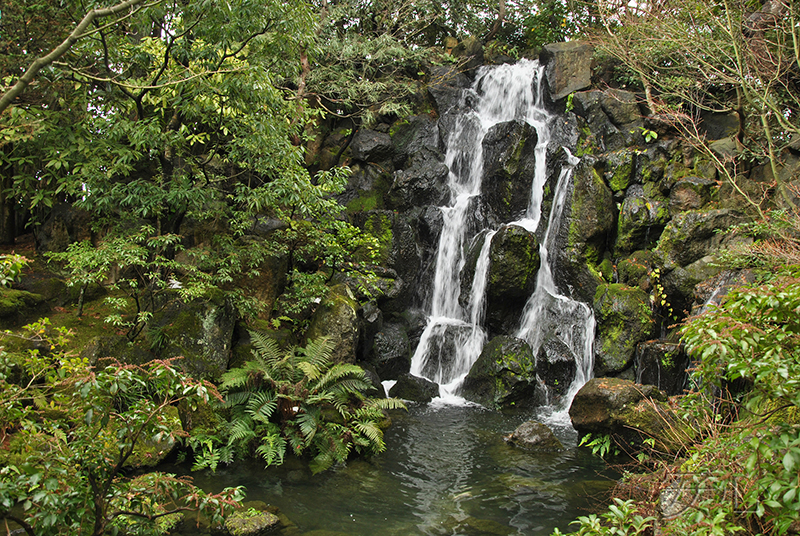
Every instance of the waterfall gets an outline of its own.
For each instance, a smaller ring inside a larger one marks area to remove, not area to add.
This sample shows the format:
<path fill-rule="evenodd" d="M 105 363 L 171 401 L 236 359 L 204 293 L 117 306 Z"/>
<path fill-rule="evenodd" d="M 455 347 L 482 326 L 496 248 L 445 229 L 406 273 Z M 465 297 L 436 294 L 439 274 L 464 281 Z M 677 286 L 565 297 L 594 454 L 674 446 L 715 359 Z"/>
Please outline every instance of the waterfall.
<path fill-rule="evenodd" d="M 462 103 L 475 102 L 473 109 L 459 116 L 448 139 L 445 160 L 449 170 L 450 205 L 442 207 L 443 225 L 437 252 L 428 322 L 412 358 L 411 373 L 438 382 L 442 397 L 454 395 L 486 343 L 487 335 L 483 328 L 490 245 L 495 230 L 475 232 L 470 210 L 480 195 L 483 170 L 483 138 L 492 127 L 502 122 L 515 120 L 527 123 L 536 129 L 538 140 L 535 150 L 535 174 L 530 189 L 528 208 L 523 220 L 512 222 L 533 232 L 539 227 L 547 172 L 546 154 L 550 136 L 548 123 L 551 118 L 542 104 L 543 70 L 536 61 L 522 60 L 516 64 L 480 68 L 471 88 L 463 93 Z M 570 156 L 570 163 L 561 171 L 545 237 L 540 246 L 541 265 L 536 290 L 526 306 L 518 336 L 527 340 L 536 352 L 544 337 L 556 336 L 569 346 L 577 357 L 581 386 L 591 375 L 591 342 L 594 330 L 593 317 L 588 307 L 559 294 L 554 283 L 549 259 L 565 204 L 572 166 L 578 161 Z M 469 245 L 483 239 L 470 291 L 464 304 L 458 301 L 462 291 L 461 278 Z"/>

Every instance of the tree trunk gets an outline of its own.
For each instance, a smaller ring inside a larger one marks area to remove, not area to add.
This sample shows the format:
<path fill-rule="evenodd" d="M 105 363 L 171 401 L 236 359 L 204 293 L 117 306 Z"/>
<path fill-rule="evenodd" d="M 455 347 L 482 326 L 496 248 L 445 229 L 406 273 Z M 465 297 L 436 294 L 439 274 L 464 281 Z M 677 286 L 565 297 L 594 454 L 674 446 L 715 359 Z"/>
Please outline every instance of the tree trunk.
<path fill-rule="evenodd" d="M 498 16 L 493 25 L 489 33 L 485 38 L 485 42 L 488 42 L 492 40 L 498 32 L 502 25 L 504 20 L 506 11 L 505 0 L 499 0 L 499 5 Z"/>
<path fill-rule="evenodd" d="M 15 199 L 8 194 L 8 190 L 12 187 L 14 168 L 12 163 L 8 162 L 5 157 L 0 165 L 0 245 L 12 245 L 15 243 L 16 231 L 16 222 Z M 3 151 L 5 156 L 11 152 L 11 146 L 6 146 Z"/>

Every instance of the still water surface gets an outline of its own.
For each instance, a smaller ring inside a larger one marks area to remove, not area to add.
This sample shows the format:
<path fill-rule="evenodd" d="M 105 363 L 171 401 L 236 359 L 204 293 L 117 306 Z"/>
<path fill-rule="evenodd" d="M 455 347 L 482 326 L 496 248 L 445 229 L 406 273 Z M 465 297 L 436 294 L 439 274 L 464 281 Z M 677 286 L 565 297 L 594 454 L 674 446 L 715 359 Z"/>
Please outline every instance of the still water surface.
<path fill-rule="evenodd" d="M 278 507 L 294 524 L 291 534 L 306 534 L 316 530 L 355 536 L 463 535 L 468 536 L 511 535 L 549 535 L 556 526 L 564 532 L 577 515 L 585 515 L 601 500 L 616 476 L 586 450 L 575 448 L 576 433 L 567 425 L 552 427 L 568 449 L 557 453 L 535 453 L 506 445 L 501 437 L 534 415 L 509 416 L 475 406 L 435 405 L 410 407 L 408 412 L 392 412 L 393 424 L 386 433 L 387 452 L 367 460 L 353 460 L 344 466 L 313 477 L 300 463 L 288 457 L 285 466 L 266 469 L 258 462 L 239 463 L 218 469 L 216 473 L 192 473 L 195 483 L 208 490 L 217 491 L 227 486 L 246 485 L 249 500 L 259 500 Z"/>

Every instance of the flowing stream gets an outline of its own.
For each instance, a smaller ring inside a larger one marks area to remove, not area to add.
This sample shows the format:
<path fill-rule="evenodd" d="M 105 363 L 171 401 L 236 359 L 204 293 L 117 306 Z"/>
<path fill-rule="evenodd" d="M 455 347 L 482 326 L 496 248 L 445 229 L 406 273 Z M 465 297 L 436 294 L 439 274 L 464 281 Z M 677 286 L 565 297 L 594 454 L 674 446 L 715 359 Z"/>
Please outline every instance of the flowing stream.
<path fill-rule="evenodd" d="M 448 140 L 445 160 L 450 169 L 449 180 L 452 204 L 441 208 L 444 222 L 438 248 L 428 323 L 412 359 L 411 372 L 440 384 L 440 396 L 452 399 L 484 346 L 487 336 L 483 326 L 490 243 L 496 230 L 485 232 L 469 298 L 465 306 L 459 303 L 462 270 L 465 265 L 468 246 L 481 231 L 470 233 L 476 226 L 470 220 L 475 199 L 480 196 L 483 167 L 483 140 L 490 128 L 502 122 L 514 120 L 526 122 L 536 129 L 538 140 L 535 152 L 535 174 L 530 189 L 530 199 L 524 219 L 511 223 L 536 233 L 542 218 L 542 204 L 547 173 L 546 153 L 550 139 L 549 116 L 542 104 L 543 70 L 536 61 L 523 60 L 516 64 L 481 68 L 471 89 L 464 93 L 464 102 L 476 102 L 472 111 L 460 115 Z M 547 337 L 556 338 L 566 345 L 576 358 L 577 373 L 564 401 L 567 405 L 579 388 L 590 378 L 593 364 L 591 347 L 595 327 L 592 311 L 587 305 L 573 300 L 558 291 L 552 274 L 554 258 L 551 254 L 562 218 L 572 169 L 578 160 L 568 153 L 568 162 L 562 169 L 556 185 L 553 203 L 540 249 L 541 267 L 538 273 L 536 289 L 526 305 L 516 336 L 529 342 L 535 354 Z"/>

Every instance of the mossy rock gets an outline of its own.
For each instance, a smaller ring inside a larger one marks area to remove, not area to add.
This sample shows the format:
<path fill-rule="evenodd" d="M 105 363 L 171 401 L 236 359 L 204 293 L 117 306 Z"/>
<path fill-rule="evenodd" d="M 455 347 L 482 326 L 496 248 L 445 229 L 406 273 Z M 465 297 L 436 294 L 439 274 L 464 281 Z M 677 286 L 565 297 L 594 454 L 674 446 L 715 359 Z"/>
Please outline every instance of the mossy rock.
<path fill-rule="evenodd" d="M 656 323 L 650 303 L 650 296 L 641 289 L 620 284 L 604 284 L 598 286 L 594 301 L 594 308 L 597 326 L 594 348 L 595 356 L 595 372 L 601 375 L 622 372 L 632 364 L 635 354 L 637 344 L 654 337 L 656 330 Z"/>
<path fill-rule="evenodd" d="M 45 297 L 40 294 L 36 294 L 28 291 L 6 288 L 0 288 L 0 327 L 7 329 L 23 324 L 37 315 L 40 311 L 41 307 L 45 302 Z"/>
<path fill-rule="evenodd" d="M 489 255 L 490 259 L 487 294 L 490 300 L 527 299 L 535 288 L 536 278 L 540 265 L 539 246 L 538 241 L 533 233 L 521 227 L 514 225 L 509 225 L 501 228 L 492 238 Z"/>
<path fill-rule="evenodd" d="M 585 384 L 576 395 L 569 411 L 573 426 L 582 437 L 588 434 L 600 436 L 611 435 L 616 445 L 630 454 L 644 446 L 644 439 L 651 439 L 655 441 L 656 449 L 666 452 L 676 452 L 687 443 L 691 436 L 690 430 L 672 410 L 665 394 L 652 385 L 638 385 L 631 381 L 615 378 L 594 378 Z"/>
<path fill-rule="evenodd" d="M 662 231 L 670 219 L 670 213 L 666 200 L 658 197 L 649 197 L 642 186 L 634 185 L 629 188 L 620 210 L 617 228 L 617 236 L 614 249 L 617 255 L 640 249 L 647 249 L 655 245 Z"/>
<path fill-rule="evenodd" d="M 653 269 L 656 265 L 656 256 L 650 251 L 643 250 L 637 251 L 618 261 L 617 266 L 617 272 L 619 283 L 632 287 L 638 287 L 647 292 L 650 292 L 651 282 L 651 274 Z"/>
<path fill-rule="evenodd" d="M 684 267 L 702 258 L 715 252 L 722 246 L 736 239 L 736 236 L 727 236 L 718 232 L 727 229 L 734 225 L 743 221 L 739 213 L 725 209 L 716 209 L 705 211 L 690 211 L 682 212 L 674 216 L 666 226 L 658 242 L 655 252 L 659 257 L 666 271 L 679 267 Z"/>
<path fill-rule="evenodd" d="M 330 338 L 333 344 L 332 361 L 338 363 L 355 363 L 360 331 L 358 315 L 359 305 L 352 292 L 347 285 L 341 284 L 331 288 L 326 296 L 322 301 L 312 317 L 310 325 L 305 335 L 305 340 L 309 341 L 324 337 Z"/>
<path fill-rule="evenodd" d="M 604 157 L 605 164 L 604 177 L 608 185 L 613 192 L 618 192 L 626 190 L 632 183 L 634 176 L 634 172 L 635 152 L 629 149 L 622 150 L 607 154 Z"/>
<path fill-rule="evenodd" d="M 508 336 L 497 336 L 485 345 L 481 353 L 463 382 L 461 395 L 465 398 L 491 408 L 503 409 L 518 408 L 527 408 L 543 405 L 546 401 L 546 394 L 544 386 L 540 384 L 536 376 L 536 362 L 531 347 L 526 341 Z"/>
<path fill-rule="evenodd" d="M 269 512 L 253 508 L 236 510 L 225 519 L 225 527 L 231 536 L 262 536 L 277 531 L 281 526 L 281 522 L 277 515 Z"/>

